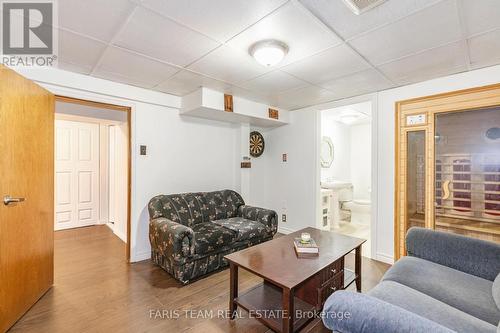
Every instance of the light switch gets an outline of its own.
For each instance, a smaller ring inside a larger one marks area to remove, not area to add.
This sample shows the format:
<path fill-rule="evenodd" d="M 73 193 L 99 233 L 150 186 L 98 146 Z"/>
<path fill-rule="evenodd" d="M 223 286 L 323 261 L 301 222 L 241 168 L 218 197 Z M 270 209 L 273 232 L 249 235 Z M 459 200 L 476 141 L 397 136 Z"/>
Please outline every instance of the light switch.
<path fill-rule="evenodd" d="M 140 155 L 147 155 L 147 146 L 145 145 L 140 145 Z"/>

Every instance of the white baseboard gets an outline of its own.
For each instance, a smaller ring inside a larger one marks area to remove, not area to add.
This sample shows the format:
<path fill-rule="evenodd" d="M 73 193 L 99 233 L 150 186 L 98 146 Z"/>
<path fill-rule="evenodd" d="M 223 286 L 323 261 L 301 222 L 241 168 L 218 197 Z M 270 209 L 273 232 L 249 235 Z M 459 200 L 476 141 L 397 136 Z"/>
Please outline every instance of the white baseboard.
<path fill-rule="evenodd" d="M 114 234 L 118 237 L 125 243 L 127 243 L 127 238 L 126 234 L 125 234 L 122 232 L 120 232 L 113 230 Z"/>
<path fill-rule="evenodd" d="M 133 254 L 131 256 L 130 261 L 133 262 L 137 262 L 145 260 L 147 260 L 151 259 L 151 253 L 149 250 L 148 252 L 144 252 Z"/>
<path fill-rule="evenodd" d="M 124 242 L 127 243 L 127 237 L 126 233 L 124 233 L 120 231 L 115 230 L 114 225 L 115 224 L 109 223 L 104 224 L 118 237 Z"/>
<path fill-rule="evenodd" d="M 376 254 L 374 259 L 378 261 L 379 261 L 392 265 L 394 264 L 394 258 L 391 256 L 385 254 L 377 253 Z"/>
<path fill-rule="evenodd" d="M 281 226 L 278 226 L 278 232 L 284 234 L 289 234 L 294 232 L 297 230 L 293 230 L 293 229 Z"/>

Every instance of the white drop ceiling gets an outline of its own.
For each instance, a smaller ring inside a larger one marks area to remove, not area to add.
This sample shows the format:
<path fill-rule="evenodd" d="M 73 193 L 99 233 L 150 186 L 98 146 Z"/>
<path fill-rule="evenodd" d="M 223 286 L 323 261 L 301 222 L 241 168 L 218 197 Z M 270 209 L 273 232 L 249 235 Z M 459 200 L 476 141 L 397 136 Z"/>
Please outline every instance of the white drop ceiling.
<path fill-rule="evenodd" d="M 59 19 L 59 68 L 67 70 L 181 96 L 204 86 L 291 110 L 338 99 L 354 96 L 500 63 L 500 0 L 390 0 L 360 15 L 356 15 L 340 0 L 78 0 L 58 1 Z M 248 47 L 261 39 L 278 39 L 289 45 L 289 52 L 283 62 L 271 68 L 263 67 L 248 54 Z"/>

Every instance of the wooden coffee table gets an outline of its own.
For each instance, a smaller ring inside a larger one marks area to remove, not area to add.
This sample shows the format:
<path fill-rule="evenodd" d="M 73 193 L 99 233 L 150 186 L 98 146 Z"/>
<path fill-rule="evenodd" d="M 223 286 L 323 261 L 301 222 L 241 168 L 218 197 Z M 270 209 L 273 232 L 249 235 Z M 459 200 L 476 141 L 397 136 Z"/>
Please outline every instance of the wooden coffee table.
<path fill-rule="evenodd" d="M 365 240 L 313 228 L 306 228 L 296 232 L 225 256 L 230 265 L 230 292 L 229 309 L 233 320 L 236 316 L 238 306 L 246 310 L 267 326 L 277 332 L 297 332 L 315 317 L 305 315 L 321 310 L 326 299 L 335 291 L 344 289 L 356 281 L 357 292 L 361 292 L 361 248 Z M 298 258 L 295 253 L 293 245 L 294 238 L 299 238 L 302 232 L 309 232 L 319 247 L 320 256 L 313 258 Z M 238 267 L 244 269 L 263 278 L 264 282 L 238 295 Z M 354 272 L 344 268 L 344 257 L 355 249 L 355 268 Z"/>

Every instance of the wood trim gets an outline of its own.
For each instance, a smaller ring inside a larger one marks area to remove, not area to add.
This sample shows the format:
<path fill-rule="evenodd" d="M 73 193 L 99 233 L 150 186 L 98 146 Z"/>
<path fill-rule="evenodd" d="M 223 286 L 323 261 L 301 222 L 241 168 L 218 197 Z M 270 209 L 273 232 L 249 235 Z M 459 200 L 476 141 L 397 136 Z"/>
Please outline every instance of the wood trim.
<path fill-rule="evenodd" d="M 132 160 L 131 156 L 132 154 L 132 143 L 131 119 L 132 111 L 130 107 L 128 107 L 127 114 L 128 139 L 128 150 L 127 148 L 128 153 L 127 160 L 128 164 L 127 169 L 128 167 L 127 173 L 128 183 L 127 190 L 128 188 L 127 203 L 127 234 L 126 259 L 130 264 L 131 252 L 131 199 L 132 199 L 131 195 L 132 189 Z"/>
<path fill-rule="evenodd" d="M 410 104 L 424 101 L 428 102 L 428 101 L 461 95 L 486 91 L 497 89 L 500 89 L 500 83 L 495 84 L 465 89 L 436 94 L 419 97 L 416 98 L 399 101 L 396 103 L 403 104 Z"/>
<path fill-rule="evenodd" d="M 128 106 L 117 105 L 93 101 L 66 96 L 56 95 L 55 98 L 56 101 L 88 106 L 119 111 L 127 112 L 127 130 L 128 134 L 127 151 L 127 169 L 128 167 L 127 176 L 127 187 L 128 191 L 127 198 L 127 235 L 126 258 L 127 262 L 130 262 L 131 252 L 131 196 L 132 184 L 131 186 L 132 178 L 132 165 L 131 160 L 132 150 L 132 143 L 131 118 L 132 108 Z"/>
<path fill-rule="evenodd" d="M 394 181 L 394 257 L 395 261 L 400 258 L 399 236 L 400 232 L 399 217 L 398 219 L 399 213 L 400 192 L 399 189 L 399 150 L 400 132 L 399 134 L 400 126 L 399 122 L 400 112 L 400 102 L 396 102 L 395 105 L 395 158 Z"/>
<path fill-rule="evenodd" d="M 269 118 L 278 120 L 279 118 L 279 111 L 277 109 L 269 108 L 268 109 L 268 116 Z"/>
<path fill-rule="evenodd" d="M 234 111 L 233 106 L 233 96 L 228 94 L 224 94 L 224 110 L 227 112 L 232 112 Z"/>
<path fill-rule="evenodd" d="M 55 100 L 59 102 L 64 102 L 92 107 L 109 109 L 113 110 L 126 112 L 130 112 L 130 107 L 111 104 L 99 102 L 92 101 L 76 98 L 58 95 L 55 95 Z"/>
<path fill-rule="evenodd" d="M 463 112 L 500 106 L 500 84 L 489 85 L 449 92 L 399 101 L 395 103 L 396 116 L 395 121 L 395 197 L 394 222 L 395 260 L 399 259 L 406 251 L 404 244 L 404 228 L 406 217 L 402 220 L 403 202 L 406 198 L 403 188 L 406 192 L 406 177 L 401 174 L 402 168 L 401 163 L 405 156 L 406 147 L 402 147 L 404 141 L 402 135 L 412 131 L 424 130 L 426 134 L 425 143 L 425 227 L 431 229 L 436 229 L 434 200 L 435 201 L 435 146 L 434 142 L 435 130 L 435 116 L 442 113 L 451 112 Z M 419 114 L 417 113 L 426 113 L 426 124 L 412 126 L 406 124 L 405 120 L 407 115 Z"/>

